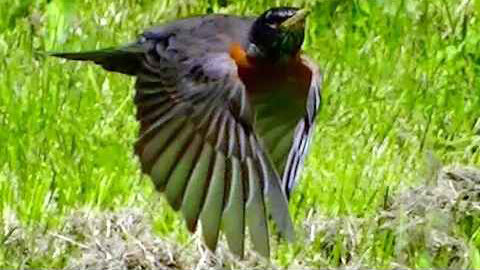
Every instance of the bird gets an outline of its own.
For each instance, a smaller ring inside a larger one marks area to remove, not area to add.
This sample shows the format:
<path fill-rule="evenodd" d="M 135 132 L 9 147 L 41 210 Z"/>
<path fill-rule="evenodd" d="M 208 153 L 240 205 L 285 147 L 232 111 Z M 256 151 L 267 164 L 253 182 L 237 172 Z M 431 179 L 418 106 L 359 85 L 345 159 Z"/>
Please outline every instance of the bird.
<path fill-rule="evenodd" d="M 144 31 L 136 41 L 119 47 L 80 52 L 52 52 L 52 56 L 73 60 L 94 62 L 106 70 L 136 77 L 134 98 L 139 126 L 139 135 L 134 147 L 143 173 L 149 175 L 157 191 L 161 192 L 173 209 L 182 213 L 188 230 L 194 233 L 200 225 L 203 242 L 214 253 L 223 232 L 230 251 L 243 259 L 248 234 L 253 251 L 268 259 L 271 251 L 269 224 L 273 219 L 277 231 L 290 242 L 295 241 L 295 231 L 288 207 L 288 201 L 301 173 L 310 146 L 321 101 L 322 75 L 314 61 L 302 50 L 305 37 L 305 26 L 309 10 L 292 7 L 272 7 L 258 16 L 242 16 L 222 14 L 211 14 L 175 20 Z"/>

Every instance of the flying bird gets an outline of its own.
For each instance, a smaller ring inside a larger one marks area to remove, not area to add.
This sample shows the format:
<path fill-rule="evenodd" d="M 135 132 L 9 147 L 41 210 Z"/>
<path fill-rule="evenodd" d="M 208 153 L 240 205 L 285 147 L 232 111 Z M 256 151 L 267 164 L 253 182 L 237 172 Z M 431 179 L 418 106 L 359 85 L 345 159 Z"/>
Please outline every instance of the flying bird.
<path fill-rule="evenodd" d="M 288 199 L 300 175 L 314 130 L 315 117 L 320 105 L 321 75 L 317 66 L 301 50 L 304 41 L 307 10 L 289 7 L 275 7 L 256 17 L 215 14 L 177 20 L 144 32 L 137 41 L 121 47 L 85 52 L 51 53 L 55 56 L 72 60 L 92 61 L 107 70 L 136 77 L 134 100 L 141 129 L 135 148 L 143 172 L 149 175 L 158 191 L 163 193 L 173 209 L 182 211 L 188 231 L 194 232 L 200 223 L 204 242 L 211 251 L 216 249 L 220 231 L 226 236 L 228 246 L 234 254 L 243 257 L 247 229 L 254 250 L 264 257 L 269 257 L 270 250 L 268 221 L 272 218 L 279 232 L 289 240 L 294 241 L 294 230 L 288 208 Z"/>

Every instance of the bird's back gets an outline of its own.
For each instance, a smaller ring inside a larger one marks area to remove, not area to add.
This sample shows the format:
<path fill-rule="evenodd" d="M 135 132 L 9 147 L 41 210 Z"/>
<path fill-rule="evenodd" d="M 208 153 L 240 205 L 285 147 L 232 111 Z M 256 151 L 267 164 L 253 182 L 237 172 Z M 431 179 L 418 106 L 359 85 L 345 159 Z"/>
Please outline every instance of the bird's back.
<path fill-rule="evenodd" d="M 220 14 L 209 15 L 189 18 L 179 20 L 145 31 L 143 35 L 146 39 L 151 39 L 162 40 L 165 48 L 177 54 L 193 57 L 205 55 L 207 53 L 217 53 L 228 52 L 232 43 L 240 44 L 245 47 L 247 42 L 250 28 L 255 18 Z"/>

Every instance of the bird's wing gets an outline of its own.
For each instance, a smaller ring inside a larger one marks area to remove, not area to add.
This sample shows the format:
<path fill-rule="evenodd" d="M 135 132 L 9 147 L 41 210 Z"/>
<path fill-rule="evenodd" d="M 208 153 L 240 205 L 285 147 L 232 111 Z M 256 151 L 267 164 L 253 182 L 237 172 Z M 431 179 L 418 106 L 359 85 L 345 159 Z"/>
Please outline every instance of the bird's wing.
<path fill-rule="evenodd" d="M 280 79 L 276 82 L 274 78 L 270 83 L 268 91 L 264 92 L 262 97 L 255 99 L 256 117 L 255 125 L 257 133 L 277 170 L 282 176 L 282 186 L 288 198 L 296 183 L 302 169 L 304 160 L 308 151 L 309 145 L 313 135 L 315 118 L 320 105 L 320 88 L 322 79 L 317 67 L 314 63 L 305 56 L 302 56 L 300 63 L 294 67 L 293 76 L 295 79 L 294 83 Z"/>
<path fill-rule="evenodd" d="M 321 89 L 322 77 L 316 64 L 307 57 L 303 55 L 302 62 L 311 72 L 311 79 L 306 104 L 305 114 L 298 122 L 293 133 L 292 143 L 288 155 L 284 155 L 286 158 L 285 166 L 283 170 L 282 185 L 288 198 L 296 184 L 304 163 L 304 160 L 308 152 L 313 135 L 315 123 L 315 118 L 320 107 L 321 103 Z"/>
<path fill-rule="evenodd" d="M 231 250 L 238 255 L 243 256 L 245 227 L 249 228 L 250 236 L 254 249 L 264 256 L 269 257 L 269 236 L 267 222 L 268 213 L 272 215 L 280 232 L 290 240 L 294 238 L 293 226 L 288 211 L 287 199 L 281 187 L 281 181 L 263 149 L 253 129 L 254 118 L 244 85 L 238 76 L 236 64 L 227 53 L 210 53 L 192 59 L 174 50 L 175 61 L 170 61 L 173 53 L 156 44 L 146 52 L 142 60 L 142 66 L 137 73 L 136 92 L 135 102 L 138 110 L 137 117 L 141 125 L 141 134 L 135 148 L 144 172 L 150 175 L 157 189 L 165 193 L 168 201 L 174 209 L 180 209 L 184 215 L 189 230 L 193 232 L 199 219 L 202 226 L 202 231 L 205 242 L 210 249 L 215 250 L 220 228 L 224 231 Z"/>

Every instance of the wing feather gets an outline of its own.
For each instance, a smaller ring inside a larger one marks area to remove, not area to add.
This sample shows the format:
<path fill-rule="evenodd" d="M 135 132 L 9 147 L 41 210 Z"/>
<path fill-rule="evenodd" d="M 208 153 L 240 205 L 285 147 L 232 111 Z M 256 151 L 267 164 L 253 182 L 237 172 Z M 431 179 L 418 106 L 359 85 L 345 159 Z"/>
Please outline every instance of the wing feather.
<path fill-rule="evenodd" d="M 217 151 L 211 179 L 204 205 L 200 217 L 202 225 L 202 231 L 205 242 L 208 248 L 215 250 L 216 248 L 223 208 L 225 184 L 225 157 L 223 153 Z"/>
<path fill-rule="evenodd" d="M 185 218 L 188 229 L 193 233 L 196 229 L 197 221 L 204 202 L 204 199 L 208 185 L 208 180 L 210 177 L 214 155 L 214 151 L 212 147 L 209 143 L 204 143 L 202 151 L 199 159 L 196 163 L 188 183 L 182 203 L 181 210 Z"/>
<path fill-rule="evenodd" d="M 167 184 L 165 193 L 168 201 L 174 210 L 179 210 L 181 205 L 186 186 L 191 175 L 195 164 L 199 157 L 202 144 L 202 140 L 200 136 L 196 135 L 188 146 L 183 155 L 180 159 L 174 170 L 171 174 Z"/>
<path fill-rule="evenodd" d="M 194 134 L 193 129 L 191 125 L 186 125 L 182 130 L 182 132 L 171 141 L 169 143 L 165 149 L 159 154 L 152 168 L 151 172 L 151 176 L 156 186 L 159 190 L 163 191 L 167 183 L 167 179 L 168 179 L 171 173 L 175 168 L 177 166 L 182 149 L 184 149 L 189 140 L 192 140 Z"/>
<path fill-rule="evenodd" d="M 230 171 L 231 178 L 230 182 L 231 184 L 227 202 L 223 214 L 223 230 L 225 234 L 229 248 L 235 254 L 240 257 L 243 257 L 244 249 L 245 227 L 245 206 L 244 181 L 242 178 L 241 165 L 237 157 L 231 157 L 230 162 L 231 173 Z"/>
<path fill-rule="evenodd" d="M 185 121 L 185 118 L 180 118 L 176 119 L 172 119 L 164 124 L 161 128 L 159 128 L 149 141 L 145 140 L 145 145 L 144 150 L 138 150 L 142 152 L 139 153 L 141 157 L 143 166 L 146 172 L 151 173 L 151 168 L 155 163 L 158 157 L 162 152 L 170 143 L 175 137 L 177 133 L 182 127 Z"/>
<path fill-rule="evenodd" d="M 249 186 L 248 195 L 248 199 L 246 203 L 246 209 L 245 214 L 246 218 L 246 222 L 249 228 L 250 238 L 254 249 L 260 254 L 265 257 L 269 258 L 269 238 L 266 211 L 264 202 L 262 189 L 260 181 L 261 181 L 260 175 L 254 162 L 249 156 L 246 160 L 248 171 Z"/>

